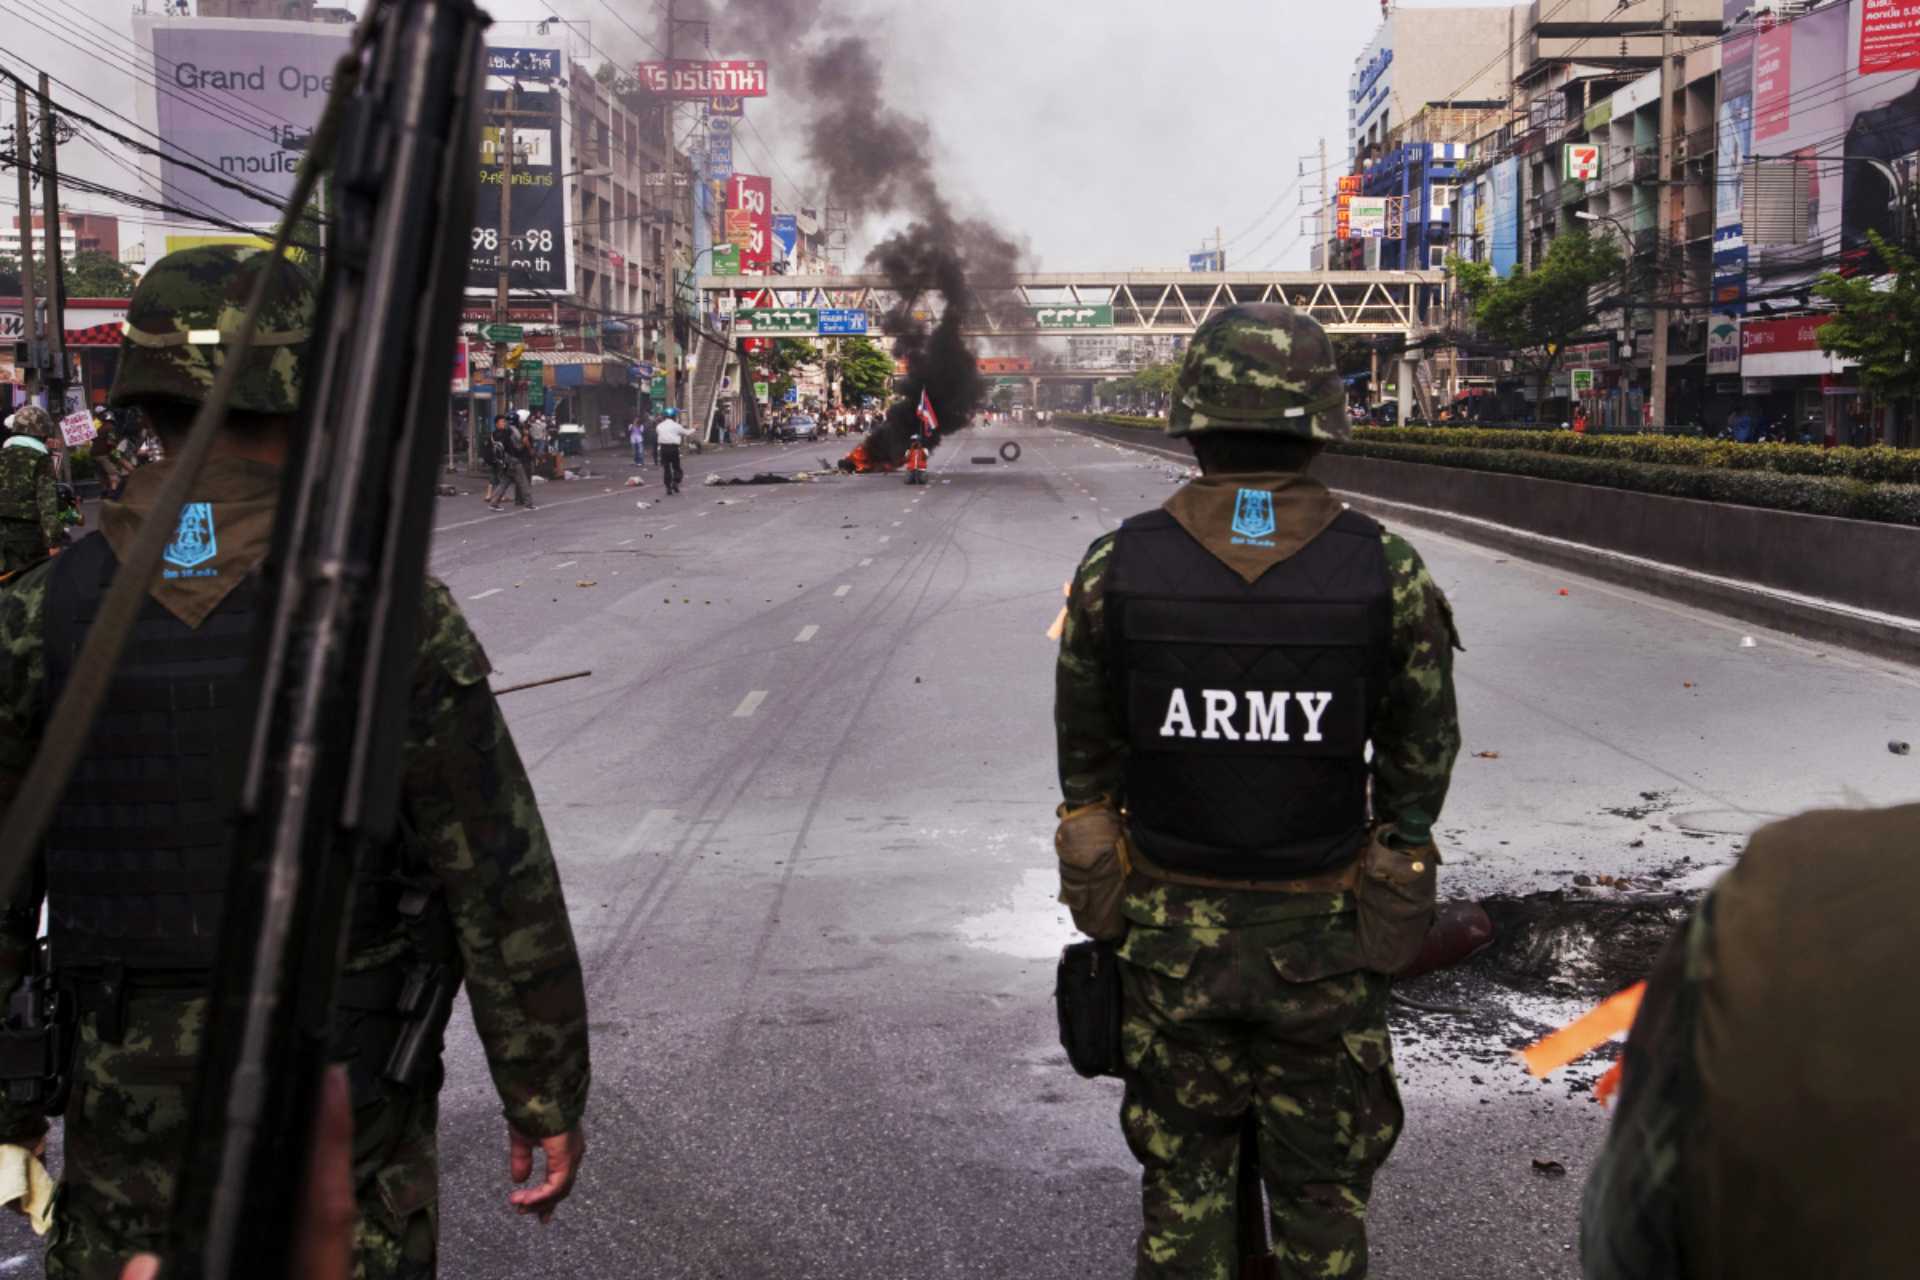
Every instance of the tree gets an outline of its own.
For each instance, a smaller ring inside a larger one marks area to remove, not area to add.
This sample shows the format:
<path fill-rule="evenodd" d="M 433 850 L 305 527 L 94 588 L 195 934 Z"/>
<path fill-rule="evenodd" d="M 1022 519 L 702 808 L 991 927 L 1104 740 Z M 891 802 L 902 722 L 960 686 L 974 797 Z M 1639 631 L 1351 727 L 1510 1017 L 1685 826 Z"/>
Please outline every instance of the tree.
<path fill-rule="evenodd" d="M 840 381 L 843 402 L 858 402 L 867 396 L 885 401 L 895 373 L 894 359 L 866 337 L 851 337 L 842 340 L 839 357 Z"/>
<path fill-rule="evenodd" d="M 1812 292 L 1834 305 L 1834 314 L 1815 331 L 1823 352 L 1857 362 L 1855 373 L 1863 392 L 1875 402 L 1903 405 L 1903 417 L 1910 423 L 1920 411 L 1920 258 L 1869 230 L 1868 237 L 1886 270 L 1884 275 L 1846 277 L 1830 272 L 1817 279 Z"/>
<path fill-rule="evenodd" d="M 62 261 L 62 282 L 65 295 L 71 297 L 114 298 L 128 298 L 138 280 L 137 273 L 110 255 L 96 250 L 83 250 Z"/>
<path fill-rule="evenodd" d="M 811 340 L 782 338 L 774 340 L 774 348 L 768 361 L 770 376 L 769 394 L 774 404 L 783 402 L 787 392 L 796 384 L 793 375 L 798 368 L 819 363 L 821 357 L 818 347 Z"/>
<path fill-rule="evenodd" d="M 1508 349 L 1518 366 L 1536 376 L 1540 404 L 1546 402 L 1548 385 L 1570 339 L 1594 327 L 1591 291 L 1616 279 L 1622 270 L 1622 258 L 1612 240 L 1574 231 L 1561 234 L 1551 242 L 1544 261 L 1532 273 L 1518 267 L 1508 278 L 1496 277 L 1487 263 L 1456 260 L 1448 267 L 1470 307 L 1473 323 L 1483 337 Z"/>

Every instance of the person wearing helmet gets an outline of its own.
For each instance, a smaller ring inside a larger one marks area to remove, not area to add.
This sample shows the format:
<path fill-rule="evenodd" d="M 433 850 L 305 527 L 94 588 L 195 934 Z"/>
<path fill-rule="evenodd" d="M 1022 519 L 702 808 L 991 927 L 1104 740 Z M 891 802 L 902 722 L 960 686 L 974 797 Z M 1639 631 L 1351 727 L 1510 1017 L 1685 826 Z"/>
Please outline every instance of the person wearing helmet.
<path fill-rule="evenodd" d="M 51 442 L 58 434 L 51 416 L 40 406 L 28 404 L 6 420 L 8 434 L 0 448 L 0 582 L 57 553 L 65 538 Z"/>
<path fill-rule="evenodd" d="M 929 457 L 921 436 L 917 434 L 911 437 L 904 461 L 904 466 L 907 472 L 907 484 L 912 485 L 925 485 L 927 481 L 927 472 Z"/>
<path fill-rule="evenodd" d="M 1123 1131 L 1143 1168 L 1138 1277 L 1235 1274 L 1236 1172 L 1244 1132 L 1251 1128 L 1284 1275 L 1364 1275 L 1368 1194 L 1403 1125 L 1385 1017 L 1389 976 L 1414 958 L 1433 911 L 1437 854 L 1431 841 L 1460 741 L 1450 669 L 1455 634 L 1448 605 L 1411 545 L 1336 499 L 1307 470 L 1323 442 L 1348 435 L 1344 396 L 1330 341 L 1315 321 L 1282 305 L 1231 306 L 1198 327 L 1180 370 L 1167 431 L 1193 447 L 1202 476 L 1091 545 L 1070 586 L 1056 679 L 1057 750 L 1064 799 L 1056 839 L 1063 900 L 1081 931 L 1114 944 L 1123 999 Z"/>
<path fill-rule="evenodd" d="M 112 406 L 149 423 L 175 459 L 263 272 L 269 291 L 225 420 L 179 518 L 81 760 L 56 809 L 36 873 L 0 915 L 0 991 L 11 992 L 31 964 L 43 889 L 54 976 L 76 1009 L 63 1137 L 63 1182 L 46 1272 L 54 1280 L 106 1280 L 134 1251 L 155 1249 L 166 1232 L 178 1159 L 189 1143 L 189 1090 L 204 1025 L 231 851 L 227 840 L 247 725 L 247 669 L 264 613 L 263 576 L 286 457 L 297 432 L 317 293 L 302 268 L 259 249 L 212 245 L 169 254 L 146 272 L 129 303 Z M 488 684 L 489 662 L 445 586 L 430 579 L 423 594 L 401 797 L 403 838 L 362 856 L 333 1025 L 332 1055 L 347 1066 L 353 1105 L 356 1275 L 382 1280 L 433 1276 L 437 1251 L 437 1111 L 445 1014 L 463 980 L 507 1121 L 510 1171 L 523 1182 L 543 1151 L 545 1179 L 508 1197 L 518 1211 L 546 1218 L 568 1191 L 585 1146 L 579 1127 L 589 1080 L 584 989 L 557 871 L 532 789 Z M 120 501 L 104 504 L 100 531 L 22 577 L 0 601 L 0 811 L 10 805 L 125 551 L 144 524 L 174 463 L 164 462 L 134 472 Z M 27 1075 L 0 1094 L 1 1164 L 45 1142 L 47 1105 L 25 1101 L 45 1079 Z M 428 1050 L 412 1062 L 394 1048 L 421 1036 Z M 0 1057 L 0 1072 L 26 1070 L 17 1054 Z"/>

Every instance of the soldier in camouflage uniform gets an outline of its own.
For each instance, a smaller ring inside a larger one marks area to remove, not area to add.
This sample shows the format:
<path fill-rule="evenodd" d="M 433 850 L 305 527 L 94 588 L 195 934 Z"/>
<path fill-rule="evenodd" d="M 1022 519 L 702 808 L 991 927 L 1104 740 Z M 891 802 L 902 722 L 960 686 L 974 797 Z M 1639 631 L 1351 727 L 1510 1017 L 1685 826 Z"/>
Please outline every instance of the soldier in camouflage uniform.
<path fill-rule="evenodd" d="M 109 1280 L 128 1255 L 161 1242 L 189 1123 L 190 1087 L 206 1014 L 206 968 L 154 966 L 150 956 L 209 955 L 225 872 L 187 881 L 179 867 L 222 866 L 231 797 L 221 739 L 241 738 L 227 709 L 250 644 L 251 603 L 271 535 L 281 467 L 300 396 L 315 295 L 301 271 L 267 253 L 222 246 L 181 251 L 154 265 L 132 298 L 113 404 L 137 408 L 175 446 L 213 380 L 259 271 L 277 273 L 225 427 L 169 547 L 85 756 L 53 821 L 42 862 L 54 966 L 81 1009 L 72 1096 L 65 1109 L 64 1176 L 46 1268 L 53 1279 Z M 438 1225 L 436 1123 L 444 1010 L 437 1016 L 424 1069 L 405 1081 L 390 1077 L 388 1053 L 407 1022 L 398 993 L 407 976 L 437 964 L 445 982 L 464 985 L 505 1115 L 514 1181 L 525 1181 L 543 1152 L 545 1181 L 508 1197 L 518 1211 L 547 1219 L 570 1188 L 584 1149 L 581 1124 L 590 1079 L 584 989 L 560 882 L 532 789 L 488 684 L 489 661 L 445 587 L 428 581 L 403 759 L 402 841 L 370 856 L 359 875 L 333 1044 L 354 1090 L 355 1277 L 416 1280 L 435 1274 Z M 106 505 L 101 533 L 20 579 L 0 600 L 0 807 L 9 804 L 34 751 L 90 608 L 149 511 L 171 463 L 136 472 L 120 502 Z M 9 989 L 28 967 L 39 903 L 23 894 L 0 925 L 0 988 Z M 0 1139 L 33 1146 L 48 1127 L 41 1115 L 0 1103 Z M 195 683 L 156 703 L 153 686 L 191 663 Z"/>
<path fill-rule="evenodd" d="M 1092 545 L 1073 580 L 1057 670 L 1056 719 L 1062 792 L 1061 897 L 1090 936 L 1117 940 L 1124 1000 L 1125 1135 L 1144 1172 L 1137 1276 L 1225 1279 L 1234 1275 L 1236 1187 L 1242 1123 L 1254 1116 L 1280 1274 L 1293 1278 L 1366 1275 L 1365 1213 L 1372 1179 L 1403 1125 L 1385 1017 L 1389 974 L 1409 960 L 1431 915 L 1435 853 L 1430 843 L 1459 743 L 1451 670 L 1455 634 L 1447 602 L 1410 544 L 1341 504 L 1303 470 L 1323 441 L 1347 434 L 1343 392 L 1325 333 L 1286 306 L 1231 307 L 1198 329 L 1180 374 L 1169 434 L 1191 439 L 1204 476 Z"/>
<path fill-rule="evenodd" d="M 16 572 L 50 556 L 60 547 L 64 536 L 52 456 L 46 441 L 56 437 L 56 428 L 46 410 L 30 404 L 12 415 L 12 434 L 0 448 L 0 577 Z"/>

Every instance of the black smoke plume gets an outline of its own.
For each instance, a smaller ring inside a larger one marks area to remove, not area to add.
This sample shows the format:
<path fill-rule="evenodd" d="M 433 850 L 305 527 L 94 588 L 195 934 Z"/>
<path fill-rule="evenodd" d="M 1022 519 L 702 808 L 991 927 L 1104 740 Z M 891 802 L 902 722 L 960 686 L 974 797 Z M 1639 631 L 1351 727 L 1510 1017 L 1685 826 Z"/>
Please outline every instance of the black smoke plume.
<path fill-rule="evenodd" d="M 733 0 L 723 5 L 681 0 L 680 11 L 710 22 L 713 45 L 729 53 L 768 50 L 774 84 L 793 86 L 781 103 L 799 108 L 811 166 L 823 181 L 827 201 L 858 220 L 906 213 L 913 221 L 870 251 L 865 267 L 885 276 L 902 301 L 881 322 L 907 369 L 896 401 L 868 444 L 876 461 L 897 461 L 919 429 L 915 411 L 924 390 L 940 422 L 940 438 L 967 426 L 989 390 L 961 333 L 992 306 L 990 287 L 1010 281 L 1023 258 L 1021 247 L 986 222 L 957 215 L 939 183 L 929 124 L 890 105 L 884 92 L 883 64 L 868 37 L 825 29 L 830 22 L 818 0 Z"/>

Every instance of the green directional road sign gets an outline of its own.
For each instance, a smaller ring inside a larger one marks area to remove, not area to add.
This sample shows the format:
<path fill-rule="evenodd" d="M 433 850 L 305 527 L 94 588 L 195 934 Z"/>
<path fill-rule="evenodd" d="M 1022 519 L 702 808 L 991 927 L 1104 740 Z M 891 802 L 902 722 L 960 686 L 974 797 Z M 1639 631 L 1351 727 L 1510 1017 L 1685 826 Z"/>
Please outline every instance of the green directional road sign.
<path fill-rule="evenodd" d="M 753 387 L 755 400 L 765 402 L 769 399 L 770 387 L 769 382 L 755 381 Z"/>
<path fill-rule="evenodd" d="M 1036 326 L 1041 329 L 1081 329 L 1110 327 L 1115 323 L 1112 303 L 1100 304 L 1069 304 L 1028 307 Z"/>
<path fill-rule="evenodd" d="M 490 324 L 484 328 L 483 333 L 488 340 L 494 342 L 519 342 L 524 336 L 524 326 L 508 324 Z"/>
<path fill-rule="evenodd" d="M 743 332 L 759 335 L 770 334 L 814 334 L 818 328 L 818 310 L 801 308 L 786 309 L 778 308 L 743 308 L 738 313 L 738 322 Z"/>
<path fill-rule="evenodd" d="M 1591 394 L 1595 389 L 1595 371 L 1591 368 L 1575 368 L 1570 371 L 1572 392 L 1577 395 L 1584 394 Z"/>
<path fill-rule="evenodd" d="M 653 376 L 649 390 L 650 398 L 657 403 L 664 404 L 668 395 L 668 381 L 666 375 L 662 373 Z"/>

